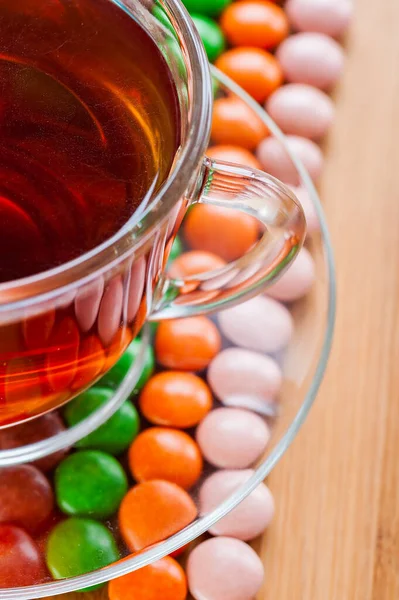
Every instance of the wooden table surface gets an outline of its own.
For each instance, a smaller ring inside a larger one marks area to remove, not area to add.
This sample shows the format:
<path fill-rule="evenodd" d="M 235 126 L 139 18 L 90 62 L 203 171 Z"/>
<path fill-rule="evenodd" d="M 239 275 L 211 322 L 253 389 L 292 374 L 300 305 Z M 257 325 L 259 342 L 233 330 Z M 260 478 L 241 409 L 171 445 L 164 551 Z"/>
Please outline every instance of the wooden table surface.
<path fill-rule="evenodd" d="M 334 346 L 327 374 L 317 401 L 302 431 L 268 480 L 276 499 L 277 514 L 273 525 L 257 546 L 266 568 L 265 584 L 257 600 L 395 600 L 399 598 L 399 151 L 399 0 L 357 0 L 355 20 L 347 43 L 348 59 L 345 75 L 336 94 L 337 117 L 326 147 L 327 162 L 321 190 L 335 248 L 338 276 L 338 314 Z M 85 600 L 106 600 L 106 590 L 93 594 L 85 594 Z M 80 600 L 82 595 L 69 594 L 63 600 Z"/>

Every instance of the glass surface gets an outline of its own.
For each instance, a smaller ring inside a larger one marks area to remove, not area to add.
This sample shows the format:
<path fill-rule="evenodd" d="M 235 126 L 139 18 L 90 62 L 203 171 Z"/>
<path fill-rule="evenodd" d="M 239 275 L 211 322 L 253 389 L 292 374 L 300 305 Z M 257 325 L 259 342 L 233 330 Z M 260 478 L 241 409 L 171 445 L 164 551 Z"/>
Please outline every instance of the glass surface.
<path fill-rule="evenodd" d="M 267 476 L 287 449 L 304 421 L 314 401 L 325 370 L 331 346 L 335 314 L 335 278 L 332 252 L 328 230 L 317 193 L 299 161 L 294 156 L 292 158 L 301 180 L 311 197 L 320 220 L 321 232 L 313 235 L 306 243 L 314 259 L 316 268 L 316 282 L 310 294 L 290 307 L 294 321 L 294 335 L 284 354 L 278 357 L 285 381 L 278 399 L 278 414 L 273 420 L 272 438 L 265 455 L 258 465 L 253 476 L 230 497 L 210 513 L 198 518 L 184 530 L 162 542 L 101 570 L 82 576 L 27 588 L 0 590 L 0 598 L 11 600 L 29 600 L 86 588 L 130 572 L 171 553 L 195 539 L 236 506 Z M 264 120 L 271 132 L 285 144 L 283 135 L 258 104 L 224 76 L 214 70 L 214 75 L 220 84 L 218 93 L 239 96 Z M 197 495 L 194 487 L 193 498 L 197 502 Z"/>

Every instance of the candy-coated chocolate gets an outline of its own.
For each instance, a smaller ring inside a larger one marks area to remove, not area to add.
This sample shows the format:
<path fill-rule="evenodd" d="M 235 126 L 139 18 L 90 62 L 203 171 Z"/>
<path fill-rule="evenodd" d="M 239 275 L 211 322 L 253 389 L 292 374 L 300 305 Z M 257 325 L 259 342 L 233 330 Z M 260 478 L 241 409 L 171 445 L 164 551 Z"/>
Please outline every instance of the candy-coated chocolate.
<path fill-rule="evenodd" d="M 195 441 L 186 433 L 175 429 L 160 427 L 152 427 L 141 433 L 132 444 L 129 451 L 129 465 L 133 476 L 136 481 L 141 482 L 157 479 L 172 482 L 187 490 L 191 488 L 198 480 L 202 472 L 203 462 L 199 448 Z"/>
<path fill-rule="evenodd" d="M 276 138 L 270 137 L 262 141 L 257 150 L 257 156 L 264 170 L 275 177 L 286 183 L 296 186 L 300 184 L 300 176 L 298 171 L 281 141 Z M 324 160 L 322 152 L 316 143 L 308 139 L 302 137 L 290 135 L 285 137 L 285 142 L 292 153 L 298 157 L 301 161 L 311 177 L 315 181 L 320 177 L 324 164 Z"/>
<path fill-rule="evenodd" d="M 111 581 L 108 586 L 108 600 L 185 600 L 187 596 L 187 582 L 185 573 L 181 566 L 172 557 L 166 557 L 162 559 L 126 575 Z"/>
<path fill-rule="evenodd" d="M 214 159 L 257 169 L 261 169 L 261 165 L 254 155 L 249 151 L 239 146 L 229 145 L 217 145 L 207 149 L 207 156 Z"/>
<path fill-rule="evenodd" d="M 278 62 L 272 54 L 260 48 L 243 47 L 241 48 L 233 48 L 223 53 L 216 61 L 215 66 L 232 79 L 253 97 L 257 102 L 262 102 L 282 84 L 283 80 L 283 76 L 281 68 Z M 232 6 L 239 6 L 242 2 L 238 2 Z"/>
<path fill-rule="evenodd" d="M 208 381 L 215 395 L 225 404 L 239 406 L 241 401 L 246 405 L 247 400 L 259 405 L 270 403 L 276 397 L 282 382 L 281 370 L 275 360 L 265 355 L 241 348 L 229 348 L 222 351 L 210 364 L 207 375 Z"/>
<path fill-rule="evenodd" d="M 143 389 L 139 399 L 141 412 L 145 418 L 153 424 L 185 429 L 197 425 L 209 412 L 212 407 L 212 394 L 207 384 L 199 377 L 194 374 L 178 371 L 167 371 L 156 374 L 152 377 Z"/>
<path fill-rule="evenodd" d="M 185 238 L 190 247 L 198 250 L 202 250 L 213 253 L 228 261 L 232 261 L 240 257 L 248 251 L 257 240 L 259 236 L 259 225 L 255 218 L 240 211 L 209 205 L 197 205 L 189 212 L 184 225 L 184 232 Z"/>
<path fill-rule="evenodd" d="M 126 351 L 118 361 L 101 379 L 99 383 L 100 387 L 109 387 L 113 389 L 117 388 L 140 353 L 143 342 L 139 339 L 135 339 L 128 347 Z M 154 368 L 154 354 L 151 346 L 147 346 L 145 350 L 144 359 L 144 365 L 140 376 L 136 384 L 134 392 L 136 393 L 140 391 L 153 372 Z"/>
<path fill-rule="evenodd" d="M 269 133 L 265 124 L 247 104 L 238 98 L 232 96 L 218 99 L 214 102 L 213 111 L 213 116 L 211 132 L 212 141 L 216 144 L 226 144 L 237 145 L 249 150 L 254 150 L 258 145 Z"/>
<path fill-rule="evenodd" d="M 262 585 L 264 574 L 264 570 L 261 560 L 253 549 L 245 543 L 237 539 L 225 537 L 210 538 L 199 545 L 191 552 L 187 564 L 187 575 L 190 592 L 195 600 L 253 600 Z"/>
<path fill-rule="evenodd" d="M 181 240 L 179 236 L 176 236 L 173 242 L 171 250 L 169 257 L 169 261 L 171 262 L 176 260 L 180 255 L 183 251 L 183 246 Z"/>
<path fill-rule="evenodd" d="M 333 121 L 335 111 L 333 102 L 330 97 L 320 90 L 311 86 L 303 84 L 288 84 L 275 91 L 269 98 L 265 107 L 267 111 L 277 124 L 285 133 L 304 137 L 311 139 L 318 139 L 326 134 Z"/>
<path fill-rule="evenodd" d="M 89 517 L 102 520 L 108 518 L 118 510 L 121 501 L 127 491 L 128 487 L 126 475 L 121 465 L 113 456 L 97 450 L 82 450 L 71 455 L 58 465 L 55 475 L 55 489 L 58 506 L 63 512 L 71 516 Z"/>
<path fill-rule="evenodd" d="M 346 31 L 351 21 L 353 10 L 353 4 L 352 0 L 288 0 L 285 5 L 285 10 L 292 26 L 295 30 L 309 32 L 317 32 L 325 34 L 332 37 L 339 37 Z"/>
<path fill-rule="evenodd" d="M 130 444 L 136 436 L 140 427 L 140 419 L 137 411 L 130 401 L 126 401 L 106 422 L 97 429 L 77 442 L 76 445 L 79 448 L 87 448 L 100 450 L 115 455 L 122 453 Z M 93 387 L 78 396 L 67 405 L 64 414 L 64 418 L 70 427 L 76 425 L 109 401 L 115 392 L 111 389 L 98 387 Z"/>
<path fill-rule="evenodd" d="M 220 54 L 225 50 L 225 40 L 223 32 L 215 21 L 208 16 L 196 14 L 192 14 L 191 16 L 203 42 L 209 61 L 211 62 L 215 61 Z"/>
<path fill-rule="evenodd" d="M 44 562 L 39 550 L 34 541 L 26 532 L 18 527 L 8 524 L 0 524 L 0 589 L 26 586 L 39 584 L 44 582 L 48 577 Z"/>
<path fill-rule="evenodd" d="M 193 250 L 181 254 L 171 265 L 168 271 L 169 275 L 174 278 L 180 278 L 191 277 L 197 274 L 222 268 L 227 263 L 221 258 L 213 253 L 201 250 Z"/>
<path fill-rule="evenodd" d="M 222 332 L 226 338 L 238 346 L 266 353 L 276 353 L 286 347 L 291 338 L 293 329 L 293 321 L 290 312 L 281 304 L 261 296 L 257 296 L 247 301 L 218 313 L 218 321 Z"/>
<path fill-rule="evenodd" d="M 289 26 L 287 17 L 283 9 L 275 4 L 267 0 L 244 0 L 231 4 L 223 13 L 221 19 L 221 26 L 230 44 L 234 46 L 247 46 L 271 49 L 281 43 L 287 36 L 289 32 Z"/>
<path fill-rule="evenodd" d="M 229 5 L 232 0 L 184 0 L 183 2 L 190 14 L 201 14 L 206 15 L 212 17 L 216 17 Z"/>
<path fill-rule="evenodd" d="M 240 469 L 249 467 L 259 459 L 265 450 L 270 437 L 270 430 L 263 418 L 249 411 L 236 408 L 219 408 L 210 412 L 197 428 L 196 437 L 198 444 L 205 459 L 214 466 L 225 469 Z"/>
<path fill-rule="evenodd" d="M 155 350 L 157 361 L 164 366 L 174 369 L 199 371 L 207 367 L 209 363 L 218 352 L 221 346 L 221 338 L 218 330 L 211 320 L 202 316 L 195 316 L 182 319 L 171 320 L 162 322 L 157 329 L 155 340 Z"/>
<path fill-rule="evenodd" d="M 324 90 L 331 89 L 336 83 L 341 75 L 344 64 L 344 54 L 340 45 L 334 40 L 324 34 L 316 33 L 299 33 L 289 37 L 279 46 L 276 56 L 280 63 L 287 81 L 294 83 L 305 83 Z"/>
<path fill-rule="evenodd" d="M 102 524 L 90 519 L 82 518 L 69 518 L 56 526 L 51 533 L 48 540 L 46 558 L 47 566 L 54 579 L 61 579 L 85 574 L 106 566 L 118 560 L 120 556 L 116 543 L 110 531 Z"/>
<path fill-rule="evenodd" d="M 315 232 L 320 230 L 320 221 L 314 204 L 308 191 L 305 187 L 301 186 L 297 187 L 293 186 L 290 186 L 295 196 L 299 200 L 305 214 L 306 222 L 307 234 L 310 235 Z"/>
<path fill-rule="evenodd" d="M 275 299 L 286 302 L 291 302 L 299 299 L 305 296 L 310 290 L 315 280 L 315 266 L 314 261 L 310 253 L 306 248 L 302 248 L 296 259 L 289 268 L 277 282 L 266 291 L 267 295 Z"/>
<path fill-rule="evenodd" d="M 133 551 L 141 550 L 176 533 L 190 524 L 197 517 L 197 507 L 187 492 L 180 487 L 173 483 L 161 480 L 153 480 L 135 485 L 123 499 L 119 512 L 119 525 L 122 536 L 129 549 Z"/>
<path fill-rule="evenodd" d="M 36 467 L 29 465 L 20 465 L 0 469 L 0 523 L 10 523 L 20 527 L 31 533 L 37 533 L 42 530 L 50 516 L 54 507 L 54 498 L 52 489 L 48 480 Z"/>
<path fill-rule="evenodd" d="M 235 508 L 211 527 L 209 531 L 212 535 L 233 537 L 245 541 L 249 541 L 262 534 L 269 525 L 274 515 L 274 501 L 270 491 L 265 484 L 261 484 Z M 245 470 L 221 470 L 211 475 L 202 485 L 199 496 L 200 512 L 204 516 L 215 509 L 225 500 L 232 496 L 235 491 L 244 487 L 249 478 L 255 473 L 252 469 Z"/>
<path fill-rule="evenodd" d="M 22 424 L 0 430 L 0 450 L 12 449 L 35 443 L 56 435 L 66 430 L 61 419 L 57 413 L 52 412 Z M 67 454 L 69 450 L 62 450 L 31 463 L 31 464 L 45 472 L 52 470 Z"/>

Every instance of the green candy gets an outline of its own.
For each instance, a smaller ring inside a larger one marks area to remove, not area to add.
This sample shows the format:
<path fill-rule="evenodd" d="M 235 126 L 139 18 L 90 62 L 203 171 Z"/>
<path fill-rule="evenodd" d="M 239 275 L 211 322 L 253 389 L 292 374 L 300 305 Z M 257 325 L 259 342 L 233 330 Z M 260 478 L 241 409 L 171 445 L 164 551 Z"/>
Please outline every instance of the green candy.
<path fill-rule="evenodd" d="M 215 21 L 206 16 L 192 14 L 192 18 L 199 33 L 205 48 L 209 61 L 211 62 L 215 61 L 224 50 L 226 45 L 224 36 L 222 31 Z"/>
<path fill-rule="evenodd" d="M 155 2 L 155 3 L 152 9 L 152 14 L 159 22 L 162 25 L 178 40 L 178 37 L 174 27 L 167 13 L 163 7 L 159 2 Z"/>
<path fill-rule="evenodd" d="M 231 0 L 183 0 L 183 3 L 186 7 L 190 14 L 198 14 L 205 15 L 211 17 L 215 17 L 219 16 L 222 11 L 233 1 Z"/>
<path fill-rule="evenodd" d="M 176 237 L 172 245 L 172 246 L 169 257 L 169 262 L 173 262 L 183 251 L 183 246 L 181 241 L 179 237 L 177 235 Z"/>
<path fill-rule="evenodd" d="M 76 443 L 76 447 L 83 448 L 97 449 L 117 456 L 126 450 L 138 433 L 140 428 L 140 419 L 137 411 L 130 401 L 126 401 L 106 422 L 90 434 L 80 440 Z M 85 419 L 110 400 L 114 394 L 113 390 L 107 388 L 93 387 L 78 396 L 68 404 L 64 412 L 64 417 L 69 427 L 73 426 Z"/>
<path fill-rule="evenodd" d="M 49 536 L 47 544 L 46 560 L 47 566 L 54 579 L 62 579 L 82 575 L 107 566 L 120 558 L 120 554 L 113 536 L 105 526 L 93 520 L 77 518 L 70 518 L 55 526 Z M 96 586 L 89 589 L 95 589 L 101 586 Z"/>
<path fill-rule="evenodd" d="M 103 520 L 116 513 L 122 500 L 128 489 L 127 477 L 121 465 L 113 456 L 97 450 L 84 450 L 70 455 L 59 464 L 55 473 L 55 492 L 58 505 L 63 512 L 71 516 L 88 517 Z"/>
<path fill-rule="evenodd" d="M 110 387 L 108 388 L 117 389 L 139 354 L 143 342 L 139 339 L 135 339 L 129 346 L 125 352 L 115 365 L 105 374 L 98 383 L 99 386 Z M 144 366 L 134 389 L 134 393 L 138 393 L 142 388 L 151 376 L 154 370 L 155 364 L 154 352 L 151 346 L 147 346 L 145 350 Z"/>

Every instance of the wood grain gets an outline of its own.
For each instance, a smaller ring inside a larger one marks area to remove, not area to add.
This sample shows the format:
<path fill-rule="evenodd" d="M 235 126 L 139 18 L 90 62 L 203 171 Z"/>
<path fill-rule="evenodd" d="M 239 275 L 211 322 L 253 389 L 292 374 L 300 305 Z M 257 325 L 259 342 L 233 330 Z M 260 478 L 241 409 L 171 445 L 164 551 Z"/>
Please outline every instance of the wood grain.
<path fill-rule="evenodd" d="M 326 147 L 327 162 L 321 190 L 335 248 L 338 277 L 338 315 L 334 347 L 328 371 L 317 402 L 300 434 L 268 480 L 276 499 L 277 511 L 275 522 L 263 539 L 256 544 L 266 568 L 265 584 L 257 600 L 394 600 L 399 598 L 399 154 L 398 150 L 399 114 L 399 0 L 357 0 L 353 27 L 347 43 L 348 59 L 345 75 L 336 96 L 337 118 Z M 85 595 L 85 600 L 106 600 L 108 594 L 104 591 Z M 69 594 L 64 600 L 76 600 L 82 596 Z"/>

